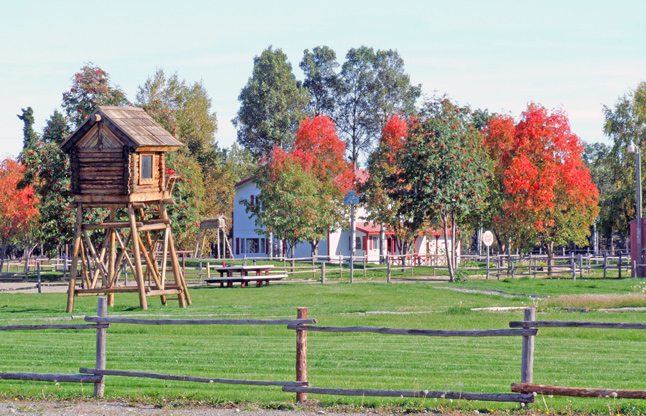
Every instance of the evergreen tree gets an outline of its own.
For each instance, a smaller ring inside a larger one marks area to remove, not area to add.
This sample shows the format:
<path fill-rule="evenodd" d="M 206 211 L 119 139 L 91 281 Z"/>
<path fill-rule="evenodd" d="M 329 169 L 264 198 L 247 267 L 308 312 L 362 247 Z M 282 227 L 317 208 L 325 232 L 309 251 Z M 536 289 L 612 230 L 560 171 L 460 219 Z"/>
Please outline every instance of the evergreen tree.
<path fill-rule="evenodd" d="M 18 115 L 17 117 L 24 122 L 23 133 L 23 151 L 27 149 L 33 149 L 36 145 L 38 139 L 38 135 L 36 133 L 33 128 L 34 123 L 34 119 L 33 110 L 31 106 L 26 109 L 22 109 L 22 115 Z"/>

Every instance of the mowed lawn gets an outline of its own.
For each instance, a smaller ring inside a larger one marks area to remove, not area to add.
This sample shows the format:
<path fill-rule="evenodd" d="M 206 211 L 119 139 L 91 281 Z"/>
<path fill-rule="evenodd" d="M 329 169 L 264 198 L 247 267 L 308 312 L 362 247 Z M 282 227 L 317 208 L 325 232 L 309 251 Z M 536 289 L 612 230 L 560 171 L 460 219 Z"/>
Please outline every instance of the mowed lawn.
<path fill-rule="evenodd" d="M 309 316 L 324 326 L 366 326 L 431 329 L 508 329 L 510 320 L 522 320 L 523 310 L 471 310 L 475 308 L 538 306 L 537 320 L 577 320 L 623 322 L 646 322 L 646 313 L 633 310 L 619 313 L 559 309 L 558 295 L 570 295 L 586 303 L 586 296 L 632 297 L 630 306 L 638 306 L 644 283 L 637 280 L 548 280 L 518 279 L 501 281 L 428 284 L 430 283 L 278 284 L 267 287 L 232 288 L 192 287 L 193 306 L 181 310 L 173 300 L 164 308 L 156 298 L 149 298 L 149 311 L 139 311 L 136 294 L 118 294 L 109 315 L 155 318 L 263 318 L 295 318 L 297 307 L 309 307 Z M 510 393 L 510 383 L 520 382 L 521 339 L 517 337 L 483 338 L 445 338 L 357 333 L 308 333 L 309 381 L 313 387 L 491 392 Z M 295 332 L 282 326 L 144 326 L 113 324 L 107 333 L 107 369 L 221 378 L 295 381 Z M 534 378 L 535 383 L 565 386 L 646 390 L 646 331 L 543 328 L 536 339 Z M 80 367 L 94 367 L 95 331 L 4 331 L 0 333 L 0 371 L 59 373 L 77 373 Z M 285 407 L 293 403 L 294 393 L 283 393 L 279 387 L 193 383 L 107 376 L 105 396 L 165 404 L 195 400 L 206 404 L 253 403 L 263 407 Z M 47 322 L 42 318 L 53 318 L 55 323 L 65 323 L 66 294 L 0 294 L 0 325 Z M 359 406 L 400 406 L 406 409 L 518 409 L 520 405 L 445 400 L 330 396 L 308 394 L 323 405 L 348 404 Z M 572 410 L 596 413 L 645 413 L 646 403 L 634 400 L 554 398 L 538 396 L 534 409 L 565 411 Z M 92 398 L 92 385 L 0 380 L 0 396 L 7 398 L 21 397 Z M 82 322 L 82 315 L 96 315 L 96 297 L 77 298 L 73 322 Z"/>

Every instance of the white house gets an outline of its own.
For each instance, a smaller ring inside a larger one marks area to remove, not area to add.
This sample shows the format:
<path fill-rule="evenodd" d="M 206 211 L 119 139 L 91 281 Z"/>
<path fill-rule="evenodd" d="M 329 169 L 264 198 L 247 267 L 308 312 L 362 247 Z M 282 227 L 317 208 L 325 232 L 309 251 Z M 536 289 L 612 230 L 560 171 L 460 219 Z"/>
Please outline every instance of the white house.
<path fill-rule="evenodd" d="M 281 240 L 256 234 L 255 218 L 251 218 L 251 214 L 247 213 L 245 207 L 241 202 L 245 200 L 252 204 L 257 202 L 260 191 L 254 183 L 252 177 L 235 184 L 236 193 L 232 218 L 232 246 L 235 259 L 252 258 L 283 257 L 285 248 Z M 365 207 L 358 205 L 355 210 L 356 229 L 355 238 L 355 253 L 358 258 L 366 257 L 368 262 L 379 262 L 381 253 L 380 249 L 383 241 L 385 254 L 398 255 L 393 232 L 387 229 L 382 230 L 381 226 L 368 221 Z M 425 234 L 417 237 L 415 241 L 414 253 L 406 262 L 423 264 L 445 264 L 446 243 L 442 234 L 429 229 Z M 347 229 L 330 230 L 326 239 L 321 240 L 319 244 L 319 257 L 327 257 L 331 261 L 350 256 L 350 246 L 351 230 Z M 308 242 L 298 244 L 295 248 L 295 258 L 311 258 L 311 247 Z"/>

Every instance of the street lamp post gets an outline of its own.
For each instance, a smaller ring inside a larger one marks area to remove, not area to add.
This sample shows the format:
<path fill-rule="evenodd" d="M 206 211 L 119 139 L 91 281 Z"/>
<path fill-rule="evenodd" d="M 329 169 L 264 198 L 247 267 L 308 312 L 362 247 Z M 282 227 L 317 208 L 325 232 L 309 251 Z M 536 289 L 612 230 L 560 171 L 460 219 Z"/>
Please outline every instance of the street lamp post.
<path fill-rule="evenodd" d="M 636 146 L 632 140 L 631 140 L 627 148 L 628 153 L 634 153 L 636 158 L 636 222 L 637 220 L 636 229 L 636 242 L 637 254 L 636 277 L 641 277 L 642 249 L 642 199 L 641 192 L 642 188 L 641 183 L 641 164 L 640 149 Z"/>

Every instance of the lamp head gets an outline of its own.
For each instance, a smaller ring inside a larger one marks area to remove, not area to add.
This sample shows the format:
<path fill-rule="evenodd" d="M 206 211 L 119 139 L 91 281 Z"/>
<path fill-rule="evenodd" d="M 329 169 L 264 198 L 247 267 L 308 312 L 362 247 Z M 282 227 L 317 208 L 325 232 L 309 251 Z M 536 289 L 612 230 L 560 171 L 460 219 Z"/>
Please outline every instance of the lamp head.
<path fill-rule="evenodd" d="M 636 153 L 638 152 L 638 148 L 637 147 L 631 139 L 627 147 L 627 151 L 630 153 Z"/>

